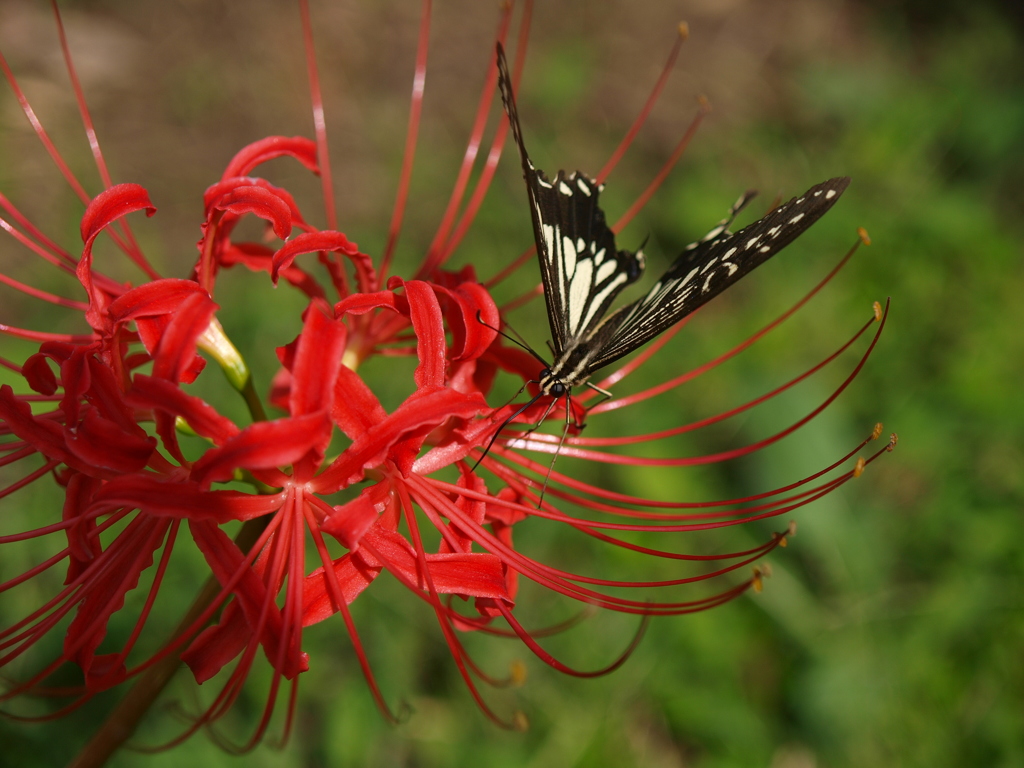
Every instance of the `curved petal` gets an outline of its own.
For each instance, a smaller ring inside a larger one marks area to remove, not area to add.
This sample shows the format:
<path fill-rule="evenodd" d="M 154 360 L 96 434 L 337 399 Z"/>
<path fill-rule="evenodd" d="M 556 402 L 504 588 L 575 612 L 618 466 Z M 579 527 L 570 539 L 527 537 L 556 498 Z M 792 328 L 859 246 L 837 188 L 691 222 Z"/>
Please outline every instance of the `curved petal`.
<path fill-rule="evenodd" d="M 288 466 L 298 461 L 307 453 L 322 443 L 325 433 L 330 434 L 331 422 L 327 410 L 307 415 L 257 423 L 246 428 L 219 447 L 208 451 L 193 467 L 191 478 L 207 488 L 211 482 L 232 480 L 236 469 L 260 470 Z"/>
<path fill-rule="evenodd" d="M 222 177 L 224 179 L 236 176 L 246 176 L 257 166 L 272 159 L 283 156 L 293 157 L 315 174 L 319 175 L 319 166 L 317 160 L 317 148 L 315 142 L 304 137 L 270 136 L 247 145 L 234 156 L 226 168 Z"/>
<path fill-rule="evenodd" d="M 288 238 L 292 228 L 291 210 L 287 202 L 273 192 L 260 186 L 250 185 L 240 185 L 232 188 L 216 199 L 212 201 L 209 208 L 229 212 L 236 215 L 251 213 L 270 222 L 276 235 L 283 240 Z"/>
<path fill-rule="evenodd" d="M 153 517 L 212 521 L 216 523 L 224 523 L 234 520 L 247 520 L 274 512 L 282 505 L 285 492 L 271 495 L 249 494 L 236 491 L 204 489 L 199 483 L 190 480 L 168 481 L 151 474 L 121 475 L 107 482 L 92 497 L 91 513 L 119 508 L 138 509 Z"/>
<path fill-rule="evenodd" d="M 80 226 L 80 233 L 84 243 L 82 255 L 76 270 L 77 277 L 85 289 L 89 299 L 89 308 L 86 312 L 86 319 L 90 326 L 101 333 L 107 329 L 104 314 L 108 300 L 106 295 L 95 286 L 92 277 L 92 248 L 96 237 L 110 224 L 129 213 L 140 210 L 145 210 L 148 217 L 157 212 L 144 188 L 136 184 L 119 184 L 106 189 L 90 201 L 82 218 Z"/>

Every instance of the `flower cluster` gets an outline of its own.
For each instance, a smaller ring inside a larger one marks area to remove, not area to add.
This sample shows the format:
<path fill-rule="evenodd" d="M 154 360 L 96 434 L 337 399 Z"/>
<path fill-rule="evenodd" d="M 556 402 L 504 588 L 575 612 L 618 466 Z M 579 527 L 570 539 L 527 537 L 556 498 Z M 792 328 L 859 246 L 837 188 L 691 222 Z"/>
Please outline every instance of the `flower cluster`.
<path fill-rule="evenodd" d="M 88 329 L 82 334 L 55 334 L 3 325 L 0 331 L 39 344 L 25 361 L 0 360 L 20 383 L 0 386 L 0 456 L 19 477 L 0 492 L 9 505 L 29 483 L 56 482 L 64 494 L 63 510 L 38 510 L 33 528 L 0 535 L 4 548 L 35 538 L 51 544 L 51 556 L 0 585 L 1 593 L 60 568 L 65 584 L 35 609 L 0 630 L 0 666 L 21 660 L 50 633 L 64 633 L 61 652 L 9 686 L 2 699 L 45 690 L 47 678 L 70 662 L 83 674 L 69 707 L 167 662 L 184 661 L 199 684 L 217 676 L 224 684 L 193 727 L 214 721 L 230 708 L 261 649 L 275 676 L 253 743 L 263 734 L 282 683 L 293 684 L 316 662 L 303 653 L 303 628 L 339 614 L 376 699 L 388 711 L 348 606 L 385 571 L 433 609 L 457 667 L 483 710 L 496 720 L 476 684 L 487 678 L 459 639 L 473 631 L 516 636 L 545 663 L 572 674 L 596 674 L 618 666 L 630 650 L 604 670 L 581 672 L 554 658 L 517 618 L 518 586 L 524 579 L 583 604 L 646 617 L 686 613 L 722 604 L 761 582 L 753 561 L 786 542 L 786 528 L 749 551 L 706 555 L 684 554 L 678 544 L 638 545 L 633 534 L 651 531 L 667 542 L 689 532 L 777 516 L 815 500 L 861 472 L 860 444 L 815 475 L 752 497 L 707 502 L 668 502 L 630 496 L 577 480 L 531 454 L 573 456 L 586 461 L 674 469 L 748 455 L 792 432 L 829 404 L 856 375 L 874 344 L 874 339 L 834 394 L 789 428 L 724 454 L 679 458 L 645 458 L 617 450 L 697 429 L 758 405 L 828 364 L 882 317 L 872 317 L 836 354 L 773 392 L 700 422 L 622 437 L 551 436 L 533 430 L 544 416 L 565 424 L 564 403 L 539 402 L 519 415 L 485 453 L 495 431 L 518 407 L 493 403 L 492 388 L 500 376 L 535 388 L 539 364 L 497 335 L 504 318 L 490 295 L 506 273 L 482 285 L 472 267 L 452 272 L 444 267 L 483 198 L 508 129 L 501 120 L 477 186 L 455 227 L 477 151 L 471 150 L 436 239 L 412 280 L 387 275 L 394 238 L 379 260 L 360 251 L 336 226 L 312 226 L 290 193 L 254 173 L 270 158 L 288 157 L 324 179 L 328 222 L 332 221 L 323 124 L 316 125 L 316 139 L 271 137 L 243 148 L 204 194 L 198 259 L 188 279 L 160 277 L 139 249 L 126 216 L 158 212 L 142 185 L 112 183 L 93 140 L 103 190 L 83 197 L 80 250 L 71 255 L 33 225 L 10 200 L 0 195 L 0 227 L 43 263 L 78 277 L 85 303 L 54 297 L 4 277 L 7 286 L 80 313 Z M 308 299 L 291 343 L 276 349 L 280 366 L 264 399 L 218 321 L 217 282 L 223 272 L 239 265 L 300 292 Z M 639 564 L 648 558 L 687 561 L 698 569 L 673 579 L 625 578 L 572 572 L 535 559 L 516 544 L 515 529 L 526 520 L 565 527 L 603 546 L 631 550 Z M 200 551 L 214 580 L 159 651 L 137 659 L 135 649 L 166 576 L 174 549 L 185 545 Z M 416 355 L 408 396 L 389 412 L 359 371 L 364 361 L 380 353 Z M 701 368 L 586 410 L 587 393 L 573 399 L 577 422 L 599 423 L 601 413 L 649 401 L 743 350 L 801 306 L 808 297 L 758 334 Z M 189 389 L 216 362 L 245 401 L 251 420 L 239 424 Z M 144 275 L 134 287 L 113 280 L 95 262 L 93 247 L 107 237 Z M 741 573 L 719 591 L 685 601 L 652 599 L 660 590 Z M 40 125 L 6 61 L 0 58 L 6 76 L 35 131 L 76 189 L 81 189 Z M 610 387 L 646 363 L 667 342 L 667 335 L 599 382 Z M 236 238 L 237 224 L 247 216 L 264 220 L 269 238 L 257 243 Z M 493 111 L 497 69 L 491 63 L 479 110 L 484 118 Z M 391 233 L 399 231 L 412 152 L 408 152 Z M 114 637 L 108 630 L 115 616 L 131 616 L 132 631 Z M 414 91 L 409 147 L 414 147 L 421 91 Z M 469 147 L 479 147 L 485 120 L 477 120 Z M 94 139 L 84 99 L 78 94 L 87 131 Z M 661 78 L 636 127 L 642 123 L 665 78 Z M 327 282 L 302 265 L 313 259 Z M 323 115 L 314 77 L 314 113 Z M 240 521 L 245 524 L 234 540 L 226 531 Z M 327 501 L 348 490 L 348 502 Z M 499 37 L 509 31 L 507 8 Z"/>

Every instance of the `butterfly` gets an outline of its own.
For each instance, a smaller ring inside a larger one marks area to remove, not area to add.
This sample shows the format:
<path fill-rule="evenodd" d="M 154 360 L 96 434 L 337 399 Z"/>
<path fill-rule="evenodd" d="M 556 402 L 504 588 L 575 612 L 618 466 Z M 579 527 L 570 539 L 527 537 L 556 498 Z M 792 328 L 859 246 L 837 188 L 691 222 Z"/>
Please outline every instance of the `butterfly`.
<path fill-rule="evenodd" d="M 578 171 L 570 174 L 561 171 L 551 180 L 532 164 L 525 147 L 507 64 L 501 44 L 497 44 L 497 60 L 502 100 L 520 156 L 526 183 L 555 360 L 550 365 L 534 353 L 544 366 L 537 379 L 539 394 L 508 420 L 512 420 L 541 397 L 566 398 L 568 419 L 568 398 L 573 388 L 585 385 L 607 396 L 611 395 L 587 381 L 594 372 L 630 353 L 661 334 L 788 245 L 832 207 L 851 181 L 846 177 L 833 178 L 784 203 L 759 220 L 732 234 L 727 227 L 757 193 L 749 190 L 736 201 L 724 219 L 699 240 L 690 244 L 644 296 L 606 315 L 619 291 L 638 280 L 645 268 L 643 251 L 619 250 L 597 199 L 604 188 Z"/>

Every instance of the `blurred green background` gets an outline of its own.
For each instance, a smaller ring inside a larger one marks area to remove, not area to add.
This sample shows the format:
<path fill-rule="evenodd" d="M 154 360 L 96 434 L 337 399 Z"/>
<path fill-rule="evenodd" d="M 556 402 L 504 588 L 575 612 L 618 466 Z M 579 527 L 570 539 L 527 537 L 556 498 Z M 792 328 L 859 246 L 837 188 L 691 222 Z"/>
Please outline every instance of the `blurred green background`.
<path fill-rule="evenodd" d="M 676 3 L 538 2 L 519 105 L 529 146 L 538 166 L 597 172 L 640 109 L 684 18 L 692 32 L 653 116 L 610 179 L 603 205 L 614 222 L 661 167 L 705 94 L 715 107 L 671 178 L 619 240 L 627 248 L 649 235 L 649 269 L 656 273 L 685 242 L 702 235 L 746 187 L 788 197 L 829 176 L 850 175 L 854 182 L 837 206 L 797 244 L 717 301 L 617 395 L 702 363 L 780 313 L 822 277 L 866 226 L 874 241 L 794 320 L 731 364 L 660 401 L 594 423 L 587 435 L 658 428 L 671 407 L 682 423 L 754 397 L 820 360 L 869 316 L 871 301 L 893 298 L 891 318 L 877 351 L 854 385 L 823 415 L 778 446 L 742 461 L 672 473 L 604 473 L 624 490 L 679 499 L 726 498 L 775 487 L 808 474 L 849 449 L 880 420 L 901 435 L 899 447 L 854 483 L 795 515 L 800 534 L 770 558 L 774 575 L 764 590 L 704 614 L 655 621 L 626 666 L 601 680 L 568 679 L 530 658 L 524 687 L 487 696 L 501 713 L 523 708 L 533 724 L 527 734 L 501 732 L 480 714 L 460 682 L 431 615 L 393 583 L 376 582 L 354 611 L 390 702 L 408 701 L 416 712 L 402 726 L 388 726 L 374 708 L 337 620 L 306 633 L 314 671 L 302 680 L 294 734 L 283 750 L 264 745 L 243 760 L 253 766 L 821 766 L 1024 766 L 1023 474 L 1024 284 L 1024 54 L 1021 14 L 1012 3 L 697 0 Z M 151 222 L 134 224 L 147 252 L 165 275 L 184 275 L 195 254 L 202 194 L 241 145 L 269 134 L 311 134 L 298 10 L 289 2 L 177 2 L 136 4 L 110 1 L 63 3 L 72 48 L 115 180 L 145 184 L 160 211 Z M 342 229 L 374 256 L 383 246 L 404 142 L 419 7 L 403 2 L 312 3 Z M 397 274 L 418 261 L 448 198 L 491 54 L 498 5 L 448 1 L 435 9 L 423 126 Z M 0 45 L 61 149 L 97 190 L 45 3 L 3 0 Z M 0 188 L 65 245 L 75 249 L 81 208 L 60 182 L 6 90 L 0 98 Z M 293 339 L 302 302 L 247 275 L 228 275 L 218 296 L 231 337 L 270 376 L 273 346 Z M 532 242 L 517 165 L 506 157 L 476 226 L 455 257 L 488 278 Z M 640 446 L 639 454 L 696 455 L 745 444 L 797 419 L 841 381 L 852 357 L 744 418 L 666 446 Z M 0 719 L 0 765 L 47 766 L 68 762 L 116 698 L 101 697 L 64 721 L 31 725 Z M 602 574 L 671 574 L 671 568 L 577 546 L 561 532 L 540 527 L 519 540 L 539 559 Z M 578 667 L 598 667 L 624 646 L 635 624 L 598 614 L 550 646 Z M 122 752 L 112 765 L 238 765 L 203 736 L 152 757 Z M 785 521 L 678 544 L 701 552 L 740 549 L 785 526 Z M 316 183 L 282 161 L 265 175 L 299 195 L 310 218 L 320 223 Z M 192 704 L 189 680 L 183 675 L 145 729 L 149 741 L 175 733 L 174 701 Z M 5 507 L 5 534 L 60 502 L 34 489 Z M 492 671 L 528 654 L 519 645 L 470 638 L 470 645 Z M 228 727 L 245 734 L 262 706 L 265 676 L 258 673 Z M 38 306 L 7 304 L 29 328 L 63 329 Z M 548 334 L 537 306 L 511 318 L 527 339 Z M 523 595 L 537 601 L 535 625 L 566 612 L 536 590 Z M 500 303 L 537 280 L 531 265 L 495 294 Z M 8 242 L 3 245 L 4 272 L 32 271 L 31 262 Z M 38 553 L 4 553 L 2 576 L 18 574 Z M 170 585 L 185 601 L 203 575 L 197 566 Z M 23 595 L 2 605 L 5 626 L 32 601 Z M 562 458 L 558 470 L 591 477 L 596 470 Z"/>

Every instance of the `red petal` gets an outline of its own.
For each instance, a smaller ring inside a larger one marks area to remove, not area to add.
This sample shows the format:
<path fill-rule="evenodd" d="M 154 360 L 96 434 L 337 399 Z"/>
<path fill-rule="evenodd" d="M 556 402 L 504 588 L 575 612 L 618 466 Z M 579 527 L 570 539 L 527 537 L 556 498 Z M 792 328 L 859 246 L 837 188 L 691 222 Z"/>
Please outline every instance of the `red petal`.
<path fill-rule="evenodd" d="M 324 411 L 307 415 L 253 424 L 225 442 L 223 446 L 210 450 L 193 466 L 192 479 L 206 486 L 213 482 L 232 480 L 236 469 L 256 470 L 284 467 L 299 461 L 305 454 L 322 443 L 325 433 L 330 434 L 331 424 L 328 412 Z"/>
<path fill-rule="evenodd" d="M 195 363 L 197 356 L 196 348 L 199 337 L 206 331 L 218 307 L 205 292 L 192 295 L 182 302 L 165 327 L 158 348 L 152 353 L 154 362 L 153 371 L 154 376 L 176 382 L 183 381 L 189 384 L 202 369 L 202 365 L 197 367 Z"/>
<path fill-rule="evenodd" d="M 302 137 L 271 136 L 249 144 L 237 153 L 228 165 L 222 177 L 224 179 L 236 176 L 246 176 L 257 166 L 272 159 L 283 156 L 293 157 L 315 174 L 319 175 L 319 167 L 317 161 L 317 149 L 315 141 Z"/>
<path fill-rule="evenodd" d="M 113 186 L 101 193 L 91 200 L 81 220 L 80 229 L 81 238 L 87 245 L 107 226 L 114 221 L 132 212 L 145 209 L 149 217 L 157 211 L 149 199 L 146 189 L 137 184 L 124 183 Z"/>
<path fill-rule="evenodd" d="M 68 572 L 64 583 L 69 584 L 79 577 L 88 566 L 101 552 L 100 538 L 96 533 L 96 518 L 84 514 L 102 481 L 73 471 L 67 483 L 62 516 L 62 521 L 74 521 L 73 525 L 65 530 L 69 547 L 69 557 Z"/>
<path fill-rule="evenodd" d="M 196 294 L 209 295 L 198 283 L 190 280 L 167 278 L 149 282 L 129 290 L 111 303 L 108 311 L 112 320 L 116 323 L 123 323 L 143 317 L 169 314 L 178 310 L 183 301 Z"/>
<path fill-rule="evenodd" d="M 450 358 L 455 361 L 477 358 L 484 353 L 497 337 L 497 329 L 500 325 L 500 317 L 497 307 L 486 288 L 478 283 L 466 282 L 450 290 L 435 285 L 435 290 L 442 292 L 450 299 L 450 306 L 445 312 L 452 335 Z"/>
<path fill-rule="evenodd" d="M 224 532 L 213 524 L 192 522 L 190 527 L 193 537 L 221 585 L 234 581 L 241 571 L 241 576 L 233 590 L 241 612 L 226 610 L 219 625 L 203 633 L 182 656 L 193 670 L 198 682 L 202 682 L 221 668 L 212 662 L 226 663 L 232 657 L 227 654 L 237 646 L 238 636 L 252 637 L 252 629 L 262 623 L 263 630 L 259 640 L 272 664 L 278 659 L 278 638 L 283 636 L 284 618 L 254 568 L 245 565 L 243 554 Z M 284 667 L 278 670 L 290 680 L 308 668 L 308 660 L 305 654 L 284 654 Z M 225 653 L 216 653 L 217 646 L 223 643 Z M 249 631 L 247 636 L 239 626 L 242 622 Z"/>
<path fill-rule="evenodd" d="M 52 395 L 57 391 L 58 385 L 56 377 L 50 365 L 48 355 L 37 353 L 30 356 L 22 366 L 22 374 L 33 391 L 46 395 Z"/>
<path fill-rule="evenodd" d="M 249 185 L 242 185 L 233 188 L 211 203 L 212 208 L 229 212 L 236 215 L 251 213 L 271 222 L 275 233 L 282 240 L 287 238 L 292 228 L 291 210 L 287 202 L 273 192 L 259 186 Z"/>
<path fill-rule="evenodd" d="M 37 418 L 32 415 L 29 404 L 21 401 L 15 396 L 11 387 L 5 384 L 0 387 L 0 417 L 8 430 L 20 439 L 26 442 L 49 459 L 61 462 L 73 468 L 91 475 L 95 473 L 93 467 L 81 461 L 70 452 L 65 445 L 64 430 L 60 424 L 48 419 Z"/>
<path fill-rule="evenodd" d="M 76 272 L 78 278 L 87 292 L 90 306 L 86 313 L 86 319 L 92 328 L 102 332 L 107 328 L 105 313 L 107 301 L 106 295 L 94 287 L 92 279 L 92 247 L 95 239 L 105 227 L 121 217 L 135 211 L 145 209 L 148 216 L 152 216 L 157 210 L 152 204 L 145 189 L 138 184 L 120 184 L 107 189 L 91 200 L 82 218 L 80 229 L 81 236 L 85 244 Z"/>
<path fill-rule="evenodd" d="M 383 421 L 388 415 L 373 392 L 357 374 L 343 365 L 338 372 L 331 416 L 340 429 L 352 440 L 361 436 L 373 425 Z"/>
<path fill-rule="evenodd" d="M 335 317 L 342 317 L 345 313 L 359 315 L 364 314 L 378 308 L 385 308 L 398 311 L 401 304 L 401 298 L 396 296 L 391 290 L 369 293 L 361 293 L 353 294 L 338 302 L 334 305 Z"/>
<path fill-rule="evenodd" d="M 228 242 L 219 250 L 219 260 L 222 267 L 229 268 L 240 263 L 253 272 L 271 272 L 274 250 L 257 243 L 243 242 Z M 280 271 L 280 276 L 311 298 L 327 299 L 325 291 L 311 275 L 294 266 Z"/>
<path fill-rule="evenodd" d="M 370 564 L 361 551 L 344 556 L 333 563 L 333 569 L 340 586 L 343 598 L 347 604 L 351 604 L 358 596 L 381 572 L 382 566 Z M 322 567 L 313 572 L 304 580 L 303 591 L 303 627 L 322 621 L 337 612 L 333 595 Z"/>
<path fill-rule="evenodd" d="M 333 536 L 348 549 L 355 550 L 362 537 L 379 517 L 377 505 L 382 503 L 380 483 L 363 491 L 358 497 L 343 505 L 334 507 L 334 512 L 324 520 L 320 527 L 322 531 Z"/>
<path fill-rule="evenodd" d="M 290 412 L 294 417 L 320 411 L 328 411 L 332 408 L 335 394 L 335 383 L 345 349 L 347 334 L 346 326 L 340 321 L 325 316 L 317 302 L 313 302 L 306 311 L 303 331 L 299 337 L 290 369 L 293 376 L 290 393 Z"/>
<path fill-rule="evenodd" d="M 166 481 L 150 474 L 121 475 L 109 481 L 94 495 L 90 512 L 95 513 L 120 507 L 137 508 L 152 517 L 177 518 L 224 523 L 234 520 L 247 520 L 274 512 L 282 506 L 285 492 L 272 495 L 248 494 L 236 491 L 205 490 L 197 482 L 186 480 L 176 482 Z"/>
<path fill-rule="evenodd" d="M 177 385 L 169 381 L 148 376 L 138 373 L 133 379 L 132 387 L 126 396 L 128 403 L 135 408 L 164 412 L 174 417 L 182 417 L 196 433 L 211 440 L 215 445 L 220 445 L 239 432 L 238 427 L 229 419 L 221 415 L 211 406 L 201 399 L 187 394 Z"/>
<path fill-rule="evenodd" d="M 447 363 L 445 358 L 446 350 L 445 333 L 440 305 L 432 288 L 428 283 L 414 280 L 404 284 L 409 307 L 410 318 L 417 341 L 417 353 L 419 360 L 414 376 L 417 388 L 432 387 L 443 387 L 445 382 L 444 376 Z"/>
<path fill-rule="evenodd" d="M 494 555 L 482 553 L 425 554 L 426 563 L 434 588 L 438 593 L 497 599 L 512 602 L 506 590 L 502 561 Z M 401 534 L 376 527 L 364 536 L 365 542 L 382 561 L 388 570 L 401 575 L 405 581 L 425 591 L 428 587 L 414 548 Z"/>
<path fill-rule="evenodd" d="M 263 188 L 287 204 L 294 223 L 301 226 L 306 226 L 300 210 L 292 195 L 286 190 L 276 186 L 261 178 L 242 176 L 240 177 L 227 178 L 209 187 L 204 193 L 204 217 L 209 219 L 211 209 L 218 201 L 222 197 L 236 188 L 254 186 Z"/>
<path fill-rule="evenodd" d="M 90 406 L 84 409 L 83 418 L 73 429 L 66 429 L 66 445 L 79 458 L 91 466 L 122 472 L 135 472 L 141 470 L 147 463 L 156 448 L 157 441 L 152 437 L 125 432 L 114 422 L 100 416 L 96 408 Z"/>
<path fill-rule="evenodd" d="M 478 393 L 464 394 L 448 389 L 441 389 L 423 394 L 414 394 L 384 421 L 374 425 L 360 437 L 326 470 L 313 481 L 318 492 L 329 492 L 344 487 L 362 476 L 363 470 L 381 463 L 389 451 L 401 441 L 408 440 L 412 449 L 417 453 L 422 439 L 434 428 L 450 418 L 471 418 L 487 409 L 486 400 Z"/>
<path fill-rule="evenodd" d="M 110 617 L 124 605 L 124 596 L 138 585 L 139 575 L 153 563 L 153 552 L 162 545 L 169 522 L 141 516 L 136 518 L 117 537 L 102 556 L 105 562 L 92 577 L 87 579 L 83 588 L 86 593 L 65 635 L 64 650 L 66 656 L 80 665 L 86 677 L 86 687 L 94 691 L 108 688 L 124 679 L 124 666 L 110 667 L 111 656 L 94 656 L 95 650 L 103 640 Z"/>
<path fill-rule="evenodd" d="M 320 251 L 329 251 L 342 253 L 357 262 L 360 260 L 352 257 L 359 257 L 363 260 L 369 260 L 366 256 L 359 253 L 358 248 L 355 243 L 350 242 L 343 233 L 332 231 L 319 231 L 300 234 L 286 243 L 273 255 L 273 266 L 272 277 L 276 285 L 278 275 L 281 270 L 289 267 L 297 256 L 308 253 L 314 253 Z M 372 266 L 368 267 L 372 274 Z"/>

